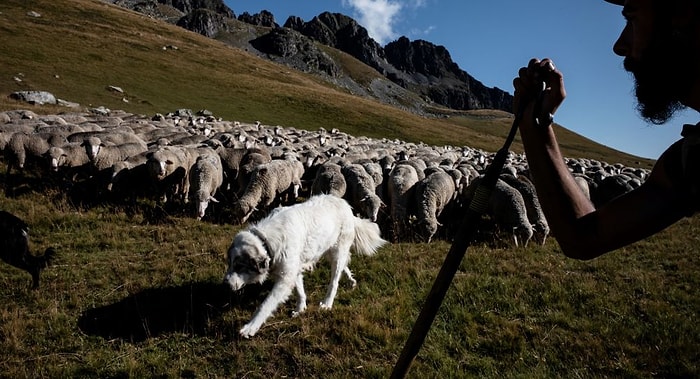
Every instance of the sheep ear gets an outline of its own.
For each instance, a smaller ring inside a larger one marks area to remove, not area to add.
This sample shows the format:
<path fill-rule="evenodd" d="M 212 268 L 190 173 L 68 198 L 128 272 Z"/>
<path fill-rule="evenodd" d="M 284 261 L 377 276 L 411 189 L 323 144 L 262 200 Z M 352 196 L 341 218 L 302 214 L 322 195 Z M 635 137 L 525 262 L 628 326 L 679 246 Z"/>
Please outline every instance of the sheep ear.
<path fill-rule="evenodd" d="M 212 196 L 210 196 L 208 200 L 213 202 L 215 203 L 219 203 L 219 201 Z"/>

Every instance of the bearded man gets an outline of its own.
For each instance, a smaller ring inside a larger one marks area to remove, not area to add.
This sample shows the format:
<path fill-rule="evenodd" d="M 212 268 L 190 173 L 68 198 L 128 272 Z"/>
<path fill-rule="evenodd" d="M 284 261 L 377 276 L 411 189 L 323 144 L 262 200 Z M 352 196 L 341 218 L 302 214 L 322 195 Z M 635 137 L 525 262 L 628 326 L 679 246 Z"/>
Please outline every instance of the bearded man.
<path fill-rule="evenodd" d="M 700 210 L 700 125 L 684 125 L 680 140 L 670 146 L 658 159 L 649 176 L 641 186 L 597 208 L 580 190 L 564 161 L 551 125 L 554 115 L 566 96 L 563 76 L 550 59 L 532 59 L 526 67 L 522 67 L 514 81 L 514 103 L 516 112 L 522 110 L 522 118 L 519 127 L 532 178 L 553 234 L 566 256 L 578 259 L 590 259 L 645 238 Z M 700 112 L 700 0 L 604 0 L 622 7 L 622 14 L 627 22 L 613 48 L 614 53 L 624 58 L 624 68 L 634 75 L 638 111 L 646 119 L 655 124 L 665 124 L 679 109 L 690 108 Z"/>

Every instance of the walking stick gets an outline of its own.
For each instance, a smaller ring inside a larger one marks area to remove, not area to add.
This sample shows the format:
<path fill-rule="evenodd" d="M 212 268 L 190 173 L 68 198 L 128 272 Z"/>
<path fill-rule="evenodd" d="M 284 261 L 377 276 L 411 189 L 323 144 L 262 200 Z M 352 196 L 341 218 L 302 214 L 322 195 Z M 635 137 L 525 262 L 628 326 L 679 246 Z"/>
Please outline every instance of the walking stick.
<path fill-rule="evenodd" d="M 469 245 L 476 235 L 477 230 L 476 226 L 487 209 L 488 202 L 507 158 L 509 148 L 515 137 L 522 114 L 524 109 L 519 109 L 512 124 L 510 131 L 502 148 L 498 151 L 477 188 L 464 217 L 459 227 L 458 232 L 430 291 L 391 375 L 393 379 L 404 378 L 409 368 L 421 347 L 450 285 L 456 273 Z M 543 82 L 543 89 L 539 92 L 535 106 L 535 110 L 540 110 L 544 86 Z"/>

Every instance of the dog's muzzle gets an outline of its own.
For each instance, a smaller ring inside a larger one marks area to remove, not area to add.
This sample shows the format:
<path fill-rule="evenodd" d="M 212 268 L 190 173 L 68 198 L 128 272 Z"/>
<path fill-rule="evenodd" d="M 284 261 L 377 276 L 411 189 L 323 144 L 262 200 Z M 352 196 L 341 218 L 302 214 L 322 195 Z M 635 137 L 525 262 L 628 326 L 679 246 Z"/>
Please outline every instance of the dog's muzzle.
<path fill-rule="evenodd" d="M 229 285 L 229 286 L 233 291 L 237 291 L 243 288 L 245 284 L 245 283 L 239 276 L 234 273 L 227 273 L 224 278 L 224 283 Z"/>

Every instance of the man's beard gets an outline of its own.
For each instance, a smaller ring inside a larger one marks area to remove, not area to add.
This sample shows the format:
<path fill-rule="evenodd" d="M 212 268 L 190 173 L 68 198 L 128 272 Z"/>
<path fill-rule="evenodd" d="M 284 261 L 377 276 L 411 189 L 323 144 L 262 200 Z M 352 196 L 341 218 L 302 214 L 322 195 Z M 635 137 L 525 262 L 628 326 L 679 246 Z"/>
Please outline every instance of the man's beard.
<path fill-rule="evenodd" d="M 685 108 L 681 101 L 688 93 L 696 77 L 696 53 L 683 37 L 671 37 L 658 40 L 645 50 L 640 59 L 636 60 L 629 57 L 624 59 L 624 68 L 633 74 L 635 79 L 635 92 L 638 104 L 637 108 L 643 118 L 655 124 L 662 124 L 671 119 L 676 112 Z"/>

